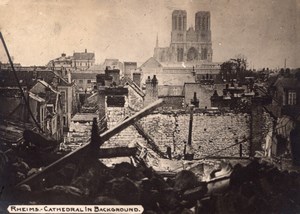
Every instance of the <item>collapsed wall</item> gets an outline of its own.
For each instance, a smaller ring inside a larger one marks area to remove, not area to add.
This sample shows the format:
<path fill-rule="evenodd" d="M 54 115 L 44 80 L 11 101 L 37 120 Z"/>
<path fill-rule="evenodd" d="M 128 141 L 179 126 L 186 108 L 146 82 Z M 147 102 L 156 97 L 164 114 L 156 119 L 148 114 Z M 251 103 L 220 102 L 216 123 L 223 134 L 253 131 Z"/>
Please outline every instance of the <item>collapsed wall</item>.
<path fill-rule="evenodd" d="M 235 143 L 236 140 L 241 141 L 245 138 L 249 138 L 250 133 L 249 124 L 250 116 L 247 114 L 226 114 L 218 116 L 216 115 L 211 116 L 200 113 L 195 113 L 193 122 L 192 145 L 195 151 L 195 158 L 200 158 L 208 155 L 215 156 L 223 156 L 238 157 L 240 147 L 237 145 L 217 153 L 216 152 L 225 148 Z M 168 145 L 172 150 L 174 156 L 183 155 L 184 141 L 187 141 L 189 129 L 189 114 L 185 113 L 175 113 L 169 114 L 155 113 L 157 114 L 152 114 L 144 118 L 140 122 L 146 131 L 151 135 L 162 151 L 166 151 Z M 242 156 L 248 156 L 249 154 L 249 141 L 242 144 Z"/>
<path fill-rule="evenodd" d="M 203 158 L 209 156 L 238 157 L 242 155 L 242 157 L 254 156 L 257 151 L 262 151 L 262 145 L 267 134 L 270 130 L 265 118 L 270 116 L 264 114 L 261 103 L 253 103 L 251 113 L 203 113 L 206 111 L 198 111 L 194 113 L 192 133 L 192 144 L 195 154 L 194 158 Z M 155 143 L 161 152 L 166 153 L 167 149 L 171 150 L 172 156 L 179 158 L 183 156 L 185 144 L 188 140 L 190 114 L 184 110 L 180 111 L 171 111 L 165 112 L 161 110 L 144 117 L 137 122 L 139 126 Z M 104 88 L 100 94 L 104 110 L 100 117 L 105 116 L 107 121 L 107 128 L 109 129 L 116 125 L 139 109 L 134 103 L 131 94 L 131 88 Z M 102 146 L 107 147 L 126 146 L 137 143 L 147 145 L 147 139 L 138 132 L 136 128 L 132 125 L 115 136 Z M 245 141 L 240 146 L 238 142 Z"/>
<path fill-rule="evenodd" d="M 135 127 L 131 125 L 108 140 L 102 147 L 105 148 L 121 147 L 136 144 L 134 143 L 144 144 L 147 142 L 146 141 L 138 132 L 135 128 Z M 106 108 L 107 128 L 110 129 L 116 126 L 116 125 L 124 120 L 127 114 L 126 108 L 122 107 L 108 107 Z"/>
<path fill-rule="evenodd" d="M 236 140 L 240 141 L 245 138 L 249 138 L 250 132 L 249 124 L 250 116 L 247 114 L 234 114 L 230 113 L 222 115 L 213 115 L 211 116 L 200 113 L 195 113 L 194 116 L 193 127 L 192 144 L 195 151 L 195 158 L 200 158 L 208 155 L 219 156 L 227 156 L 238 157 L 240 146 L 234 146 L 223 151 L 213 155 L 214 152 L 221 150 L 235 143 Z M 183 155 L 184 143 L 188 139 L 189 125 L 189 114 L 184 112 L 176 113 L 161 113 L 155 112 L 143 118 L 138 122 L 147 133 L 154 141 L 162 152 L 166 152 L 168 147 L 170 146 L 173 156 L 178 156 Z M 134 126 L 130 126 L 113 137 L 102 146 L 105 147 L 128 146 L 129 144 L 136 143 L 146 144 L 147 141 L 138 133 Z M 109 107 L 106 110 L 106 115 L 108 124 L 108 128 L 111 128 L 123 120 L 127 114 L 125 108 Z M 244 143 L 243 142 L 242 151 L 243 156 L 249 156 L 249 141 Z"/>

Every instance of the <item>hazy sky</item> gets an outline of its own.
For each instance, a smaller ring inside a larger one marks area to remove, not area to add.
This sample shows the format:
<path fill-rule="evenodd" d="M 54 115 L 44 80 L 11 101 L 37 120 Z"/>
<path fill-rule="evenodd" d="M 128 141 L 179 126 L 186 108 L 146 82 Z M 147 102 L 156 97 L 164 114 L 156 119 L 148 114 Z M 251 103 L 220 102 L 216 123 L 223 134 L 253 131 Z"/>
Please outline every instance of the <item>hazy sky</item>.
<path fill-rule="evenodd" d="M 183 9 L 187 11 L 188 21 L 187 27 L 193 26 L 195 12 L 208 9 L 211 13 L 211 24 L 213 48 L 213 61 L 220 62 L 231 58 L 241 53 L 246 56 L 251 67 L 282 67 L 286 57 L 288 67 L 300 67 L 299 53 L 299 29 L 296 29 L 297 24 L 300 25 L 300 0 L 67 0 L 24 0 L 20 1 L 6 0 L 0 0 L 0 27 L 14 61 L 26 65 L 44 65 L 50 60 L 59 56 L 64 52 L 68 55 L 72 55 L 74 51 L 82 51 L 86 48 L 96 54 L 96 63 L 102 63 L 107 58 L 118 58 L 122 61 L 136 61 L 140 64 L 152 56 L 157 34 L 158 34 L 160 46 L 170 46 L 171 14 L 174 9 Z M 0 49 L 0 60 L 7 61 L 1 44 Z"/>

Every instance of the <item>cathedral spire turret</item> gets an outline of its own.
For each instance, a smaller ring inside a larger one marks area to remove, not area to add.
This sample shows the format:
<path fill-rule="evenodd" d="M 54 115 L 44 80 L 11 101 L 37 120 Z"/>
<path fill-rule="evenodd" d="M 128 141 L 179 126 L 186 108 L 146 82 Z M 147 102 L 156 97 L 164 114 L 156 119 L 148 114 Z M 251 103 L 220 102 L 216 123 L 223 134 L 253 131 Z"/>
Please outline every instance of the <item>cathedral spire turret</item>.
<path fill-rule="evenodd" d="M 156 43 L 156 48 L 158 48 L 158 34 L 157 32 Z"/>

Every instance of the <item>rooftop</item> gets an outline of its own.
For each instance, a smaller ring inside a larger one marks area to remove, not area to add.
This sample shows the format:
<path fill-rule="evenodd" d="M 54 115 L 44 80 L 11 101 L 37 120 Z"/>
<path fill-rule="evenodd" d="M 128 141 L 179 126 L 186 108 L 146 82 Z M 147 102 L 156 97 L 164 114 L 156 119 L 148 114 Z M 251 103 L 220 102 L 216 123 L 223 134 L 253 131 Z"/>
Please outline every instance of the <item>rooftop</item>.
<path fill-rule="evenodd" d="M 73 59 L 76 60 L 94 60 L 95 58 L 95 54 L 90 52 L 86 52 L 88 51 L 86 49 L 85 52 L 77 52 L 73 53 Z"/>
<path fill-rule="evenodd" d="M 293 89 L 300 88 L 300 80 L 298 80 L 295 78 L 290 78 L 282 77 L 277 79 L 274 85 L 277 86 L 281 86 L 285 88 L 291 88 Z"/>
<path fill-rule="evenodd" d="M 98 116 L 98 114 L 94 113 L 77 113 L 77 115 L 76 113 L 72 119 L 72 122 L 92 122 L 94 118 L 97 118 Z"/>
<path fill-rule="evenodd" d="M 96 75 L 100 73 L 89 73 L 85 72 L 83 73 L 79 73 L 75 72 L 77 73 L 72 73 L 71 76 L 72 80 L 75 79 L 95 79 L 96 81 Z"/>
<path fill-rule="evenodd" d="M 62 78 L 61 79 L 60 75 L 50 70 L 43 70 L 37 69 L 35 70 L 31 68 L 26 68 L 22 67 L 24 68 L 18 69 L 17 68 L 16 72 L 20 85 L 23 86 L 31 87 L 36 83 L 38 79 L 42 80 L 48 83 L 49 84 L 53 82 L 54 78 L 58 78 L 58 85 L 60 86 L 71 85 Z M 0 70 L 0 87 L 11 87 L 16 86 L 18 85 L 13 71 L 11 70 Z"/>
<path fill-rule="evenodd" d="M 2 117 L 0 117 L 0 138 L 1 146 L 5 145 L 10 146 L 10 145 L 18 142 L 23 139 L 23 131 L 26 129 L 34 130 L 35 128 L 35 126 L 33 124 L 29 123 L 25 123 L 19 120 L 17 121 L 11 119 L 7 119 Z"/>

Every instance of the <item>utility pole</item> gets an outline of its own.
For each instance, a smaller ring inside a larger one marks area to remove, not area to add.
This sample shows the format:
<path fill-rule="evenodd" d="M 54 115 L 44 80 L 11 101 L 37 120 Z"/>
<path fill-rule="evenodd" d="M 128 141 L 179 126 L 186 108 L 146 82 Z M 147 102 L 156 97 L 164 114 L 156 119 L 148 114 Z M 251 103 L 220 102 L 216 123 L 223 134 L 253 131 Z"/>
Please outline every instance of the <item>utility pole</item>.
<path fill-rule="evenodd" d="M 192 144 L 192 134 L 193 120 L 193 112 L 194 110 L 192 105 L 190 109 L 190 113 L 189 128 L 188 141 L 188 145 L 191 146 Z"/>
<path fill-rule="evenodd" d="M 287 59 L 285 57 L 284 64 L 284 69 L 286 69 Z"/>
<path fill-rule="evenodd" d="M 189 128 L 188 141 L 187 145 L 185 145 L 184 158 L 186 160 L 193 160 L 194 156 L 194 151 L 192 145 L 192 133 L 193 121 L 194 105 L 191 105 L 190 109 L 190 113 Z"/>

